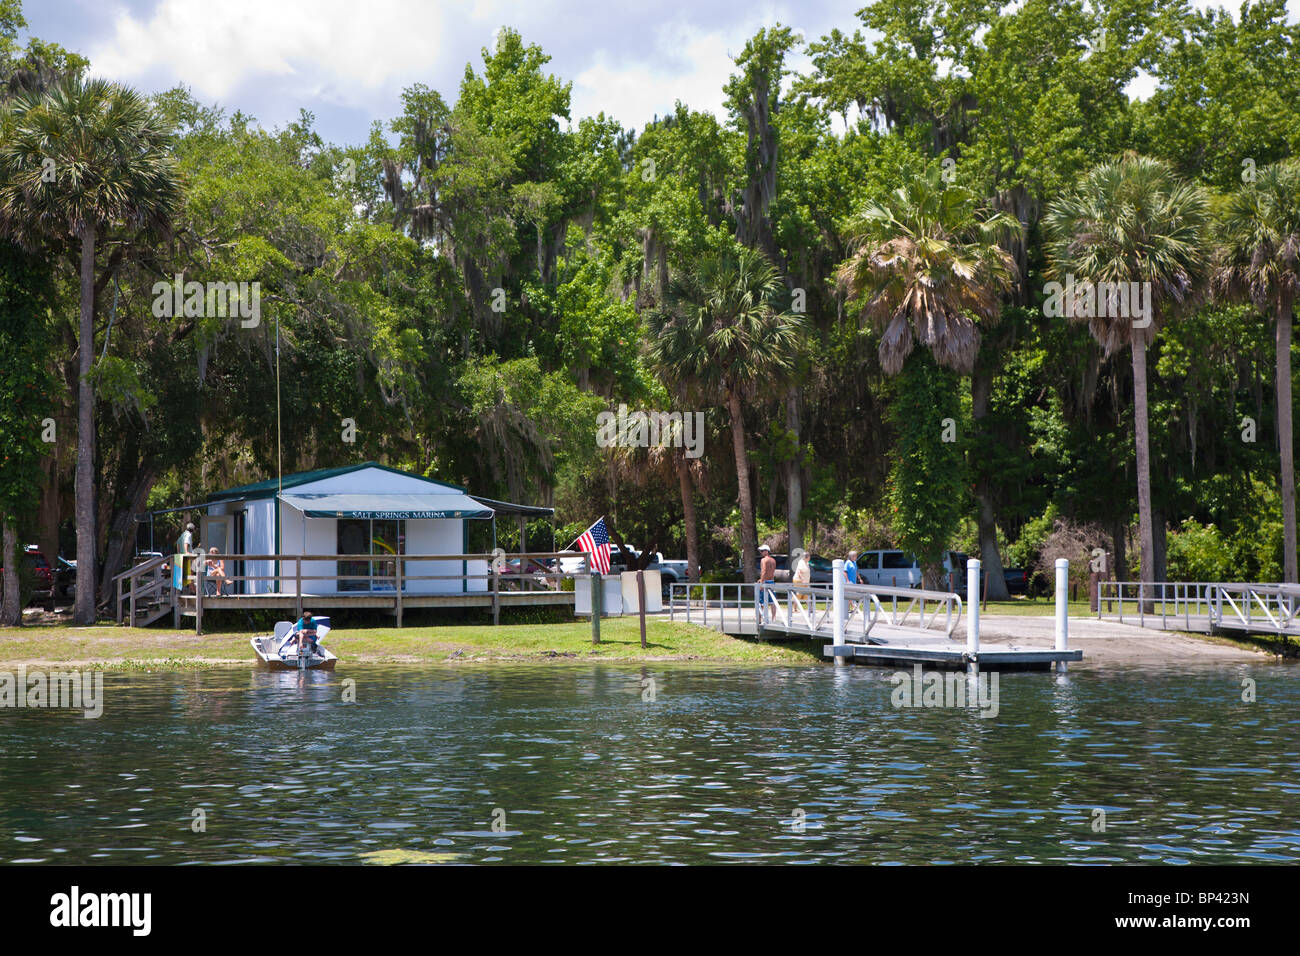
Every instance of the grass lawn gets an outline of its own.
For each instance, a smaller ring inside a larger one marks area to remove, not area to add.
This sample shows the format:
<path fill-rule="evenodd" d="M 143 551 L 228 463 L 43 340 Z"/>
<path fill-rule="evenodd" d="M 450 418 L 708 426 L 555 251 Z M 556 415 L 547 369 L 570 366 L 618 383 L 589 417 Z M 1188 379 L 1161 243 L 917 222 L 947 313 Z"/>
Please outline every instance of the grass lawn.
<path fill-rule="evenodd" d="M 1055 612 L 1055 603 L 1053 598 L 1015 598 L 1008 601 L 990 601 L 980 609 L 982 613 L 993 615 L 1052 616 Z M 1087 599 L 1068 602 L 1068 613 L 1071 618 L 1096 616 L 1096 612 L 1090 610 Z"/>
<path fill-rule="evenodd" d="M 480 625 L 393 628 L 387 627 L 335 630 L 324 643 L 340 657 L 340 663 L 456 663 L 499 660 L 689 660 L 746 663 L 812 664 L 824 661 L 819 643 L 770 644 L 750 639 L 733 638 L 696 625 L 651 619 L 647 627 L 647 649 L 641 650 L 638 621 L 634 618 L 611 618 L 602 622 L 600 646 L 592 646 L 589 622 L 492 626 Z M 246 633 L 211 633 L 201 636 L 169 628 L 80 627 L 61 625 L 0 629 L 0 662 L 71 662 L 116 667 L 198 666 L 223 663 L 251 665 L 255 658 Z"/>

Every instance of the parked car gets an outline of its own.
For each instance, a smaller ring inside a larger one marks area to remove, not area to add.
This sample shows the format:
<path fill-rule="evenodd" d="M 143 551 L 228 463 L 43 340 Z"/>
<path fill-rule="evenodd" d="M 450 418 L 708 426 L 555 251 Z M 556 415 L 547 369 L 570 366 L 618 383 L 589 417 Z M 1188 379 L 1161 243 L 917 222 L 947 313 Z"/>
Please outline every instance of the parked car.
<path fill-rule="evenodd" d="M 863 584 L 884 587 L 919 587 L 921 582 L 921 571 L 915 559 L 901 550 L 883 549 L 861 551 L 857 561 L 859 582 Z"/>
<path fill-rule="evenodd" d="M 27 545 L 21 557 L 22 567 L 30 576 L 32 590 L 26 603 L 44 602 L 49 609 L 53 611 L 56 594 L 55 573 L 44 553 L 35 545 Z M 3 587 L 5 569 L 0 566 L 0 587 Z"/>
<path fill-rule="evenodd" d="M 922 581 L 922 570 L 917 560 L 911 555 L 899 549 L 879 549 L 861 551 L 858 559 L 859 581 L 864 584 L 886 587 L 899 587 L 920 588 Z M 964 594 L 966 589 L 966 567 L 967 555 L 961 552 L 949 551 L 944 555 L 941 588 L 946 591 L 950 586 L 955 593 Z"/>
<path fill-rule="evenodd" d="M 69 604 L 75 603 L 77 590 L 77 564 L 75 560 L 70 560 L 58 555 L 55 562 L 54 573 L 54 582 L 55 594 L 57 598 Z"/>
<path fill-rule="evenodd" d="M 669 593 L 669 585 L 677 583 L 684 583 L 688 581 L 687 564 L 686 560 L 673 560 L 665 559 L 661 552 L 655 552 L 654 556 L 647 566 L 645 570 L 658 570 L 660 573 L 663 597 L 667 597 Z M 560 563 L 561 569 L 568 574 L 581 573 L 585 567 L 584 556 L 562 557 Z M 627 567 L 621 550 L 616 546 L 611 546 L 610 575 L 617 574 L 632 568 Z M 629 547 L 627 550 L 638 560 L 641 556 L 641 550 Z"/>
<path fill-rule="evenodd" d="M 1004 571 L 1004 577 L 1009 594 L 1028 594 L 1028 574 L 1024 568 L 1006 567 Z"/>
<path fill-rule="evenodd" d="M 826 585 L 832 583 L 833 573 L 833 560 L 820 555 L 808 555 L 810 576 L 810 584 L 819 585 Z M 774 578 L 775 583 L 790 583 L 793 573 L 790 562 L 790 555 L 773 553 L 772 556 L 776 563 L 776 570 Z M 736 581 L 743 580 L 743 570 L 738 566 L 731 569 Z"/>

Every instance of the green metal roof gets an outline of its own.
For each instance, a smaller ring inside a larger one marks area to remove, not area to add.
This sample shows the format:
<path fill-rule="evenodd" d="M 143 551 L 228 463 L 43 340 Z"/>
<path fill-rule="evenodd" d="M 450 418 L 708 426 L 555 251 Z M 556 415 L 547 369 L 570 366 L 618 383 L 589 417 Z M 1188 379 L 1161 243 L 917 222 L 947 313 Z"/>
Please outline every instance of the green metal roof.
<path fill-rule="evenodd" d="M 365 469 L 378 469 L 420 480 L 441 488 L 451 489 L 464 494 L 465 488 L 385 466 L 373 461 L 360 464 L 284 475 L 279 482 L 273 479 L 235 487 L 210 494 L 208 501 L 236 499 L 254 499 L 274 496 L 278 489 L 286 489 Z"/>

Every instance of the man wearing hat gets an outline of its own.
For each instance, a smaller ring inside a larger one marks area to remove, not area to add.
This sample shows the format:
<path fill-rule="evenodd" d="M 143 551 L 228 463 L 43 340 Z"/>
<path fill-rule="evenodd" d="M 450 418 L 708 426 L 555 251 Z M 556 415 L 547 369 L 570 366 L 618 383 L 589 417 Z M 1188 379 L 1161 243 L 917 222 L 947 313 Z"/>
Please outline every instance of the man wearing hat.
<path fill-rule="evenodd" d="M 759 576 L 766 619 L 769 623 L 775 615 L 776 600 L 770 589 L 761 586 L 774 584 L 774 579 L 776 568 L 776 562 L 768 545 L 764 544 L 759 547 L 759 553 L 761 558 Z"/>

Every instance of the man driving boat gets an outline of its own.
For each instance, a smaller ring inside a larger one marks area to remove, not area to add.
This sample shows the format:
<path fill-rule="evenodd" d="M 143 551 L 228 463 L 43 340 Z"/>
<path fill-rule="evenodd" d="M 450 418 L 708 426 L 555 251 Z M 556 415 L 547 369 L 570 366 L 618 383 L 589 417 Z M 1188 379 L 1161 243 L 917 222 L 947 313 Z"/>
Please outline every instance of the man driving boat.
<path fill-rule="evenodd" d="M 305 646 L 310 645 L 313 654 L 317 649 L 317 628 L 311 611 L 304 611 L 302 617 L 293 624 L 280 648 L 281 651 L 291 641 L 297 638 L 299 654 L 303 652 Z"/>

